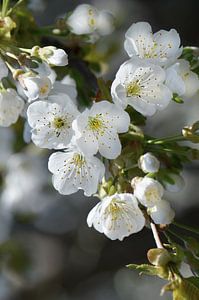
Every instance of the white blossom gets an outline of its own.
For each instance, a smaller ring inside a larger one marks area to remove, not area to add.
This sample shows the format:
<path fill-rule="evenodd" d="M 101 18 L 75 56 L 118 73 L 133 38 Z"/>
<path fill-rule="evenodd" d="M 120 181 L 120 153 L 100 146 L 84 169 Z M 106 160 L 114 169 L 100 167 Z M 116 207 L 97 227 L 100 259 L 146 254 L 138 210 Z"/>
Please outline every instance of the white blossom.
<path fill-rule="evenodd" d="M 45 46 L 47 47 L 39 48 L 40 49 L 36 50 L 37 54 L 40 58 L 48 63 L 48 64 L 56 66 L 66 66 L 68 63 L 68 56 L 64 50 L 62 49 L 57 49 L 56 47 L 52 46 Z M 33 47 L 33 51 L 34 53 L 34 49 Z"/>
<path fill-rule="evenodd" d="M 18 78 L 20 84 L 23 89 L 24 94 L 28 97 L 28 101 L 30 102 L 39 98 L 42 99 L 42 98 L 46 98 L 50 92 L 52 85 L 52 84 L 49 78 L 48 77 L 36 76 L 28 76 L 25 74 L 21 75 Z"/>
<path fill-rule="evenodd" d="M 160 166 L 160 162 L 159 161 L 152 153 L 148 152 L 149 153 L 146 153 L 139 158 L 138 163 L 139 168 L 145 173 L 154 173 L 158 172 Z"/>
<path fill-rule="evenodd" d="M 57 149 L 61 149 L 66 148 L 71 141 L 74 132 L 72 128 L 72 123 L 78 114 L 78 110 L 73 102 L 67 95 L 63 94 L 58 94 L 60 95 L 49 96 L 48 101 L 37 101 L 31 104 L 28 108 L 27 113 L 29 125 L 32 127 L 32 141 L 38 146 L 42 148 Z"/>
<path fill-rule="evenodd" d="M 84 34 L 88 34 L 92 36 L 94 35 L 96 37 L 93 39 L 93 43 L 97 39 L 99 35 L 106 35 L 110 34 L 113 30 L 114 28 L 113 24 L 114 22 L 112 14 L 106 11 L 101 11 L 97 10 L 94 6 L 87 4 L 81 4 L 76 7 L 76 8 L 67 20 L 67 24 L 69 25 L 71 31 L 75 34 L 80 35 Z"/>
<path fill-rule="evenodd" d="M 48 167 L 50 172 L 53 173 L 53 185 L 61 194 L 68 195 L 77 192 L 79 189 L 84 190 L 84 194 L 87 196 L 91 196 L 93 194 L 97 192 L 98 185 L 105 173 L 105 169 L 103 163 L 97 158 L 93 156 L 86 156 L 76 147 L 73 146 L 64 152 L 57 152 L 51 155 L 49 159 Z"/>
<path fill-rule="evenodd" d="M 121 143 L 118 136 L 118 133 L 122 133 L 127 131 L 130 123 L 130 119 L 128 114 L 120 108 L 115 105 L 110 103 L 107 101 L 102 101 L 98 103 L 94 103 L 91 109 L 87 109 L 81 114 L 77 118 L 73 123 L 73 128 L 76 134 L 76 142 L 79 148 L 86 154 L 91 155 L 95 154 L 99 151 L 101 155 L 109 159 L 113 159 L 120 155 L 121 151 Z"/>
<path fill-rule="evenodd" d="M 2 59 L 0 57 L 0 80 L 3 78 L 8 76 L 8 69 L 6 65 Z"/>
<path fill-rule="evenodd" d="M 113 240 L 117 239 L 122 240 L 126 237 L 134 233 L 141 231 L 145 224 L 145 219 L 138 205 L 137 199 L 131 194 L 124 193 L 122 194 L 115 194 L 111 196 L 107 196 L 92 209 L 89 214 L 87 218 L 87 222 L 89 227 L 93 226 L 95 229 L 101 233 L 104 233 L 109 239 Z"/>
<path fill-rule="evenodd" d="M 168 68 L 167 67 L 166 74 L 166 85 L 170 88 L 173 93 L 177 93 L 180 96 L 187 98 L 194 96 L 199 89 L 199 79 L 197 74 L 191 71 L 189 62 L 183 59 L 179 59 L 176 63 Z"/>
<path fill-rule="evenodd" d="M 150 215 L 155 224 L 169 224 L 173 221 L 175 214 L 174 210 L 171 207 L 169 202 L 164 200 L 160 200 L 156 205 L 151 208 L 148 209 L 148 212 Z"/>
<path fill-rule="evenodd" d="M 131 26 L 127 31 L 125 35 L 126 39 L 124 45 L 124 47 L 129 56 L 132 57 L 137 56 L 143 59 L 147 59 L 153 63 L 163 66 L 173 63 L 180 56 L 182 52 L 182 48 L 180 48 L 180 39 L 179 35 L 175 29 L 171 29 L 170 31 L 162 30 L 158 31 L 157 33 L 153 34 L 150 24 L 146 22 L 139 22 L 131 25 Z"/>
<path fill-rule="evenodd" d="M 19 116 L 23 109 L 24 105 L 24 101 L 19 96 L 14 89 L 12 89 L 8 88 L 10 89 L 0 91 L 0 126 L 7 127 L 11 125 L 12 124 L 16 123 L 17 120 Z"/>
<path fill-rule="evenodd" d="M 165 77 L 165 72 L 162 68 L 158 66 L 142 60 L 138 58 L 132 58 L 120 66 L 112 85 L 111 90 L 112 96 L 114 102 L 120 105 L 124 108 L 128 105 L 132 106 L 136 110 L 142 114 L 146 116 L 150 116 L 154 114 L 157 110 L 162 110 L 166 108 L 170 101 L 172 97 L 172 93 L 164 83 Z"/>
<path fill-rule="evenodd" d="M 157 180 L 148 177 L 144 177 L 142 178 L 138 178 L 138 179 L 134 181 L 134 194 L 136 198 L 140 201 L 140 203 L 147 207 L 152 207 L 161 201 L 162 195 L 163 197 L 164 190 L 162 186 Z"/>

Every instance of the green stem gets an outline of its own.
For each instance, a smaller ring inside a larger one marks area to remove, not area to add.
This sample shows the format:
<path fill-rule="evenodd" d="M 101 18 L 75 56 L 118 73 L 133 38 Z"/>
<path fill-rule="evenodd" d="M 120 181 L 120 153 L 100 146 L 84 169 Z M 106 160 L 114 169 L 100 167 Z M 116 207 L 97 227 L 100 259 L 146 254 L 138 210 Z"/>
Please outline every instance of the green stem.
<path fill-rule="evenodd" d="M 4 18 L 7 14 L 10 0 L 3 0 L 2 9 L 2 17 Z"/>
<path fill-rule="evenodd" d="M 157 139 L 148 140 L 147 143 L 150 144 L 162 144 L 172 142 L 183 141 L 185 140 L 184 136 L 180 135 L 175 135 L 177 136 L 171 136 L 163 138 Z"/>
<path fill-rule="evenodd" d="M 22 4 L 25 0 L 19 0 L 12 8 L 11 7 L 7 13 L 7 15 L 10 15 L 16 8 Z"/>
<path fill-rule="evenodd" d="M 194 233 L 199 234 L 199 229 L 195 228 L 185 225 L 175 222 L 171 223 L 174 225 L 175 225 L 175 226 L 180 228 Z"/>

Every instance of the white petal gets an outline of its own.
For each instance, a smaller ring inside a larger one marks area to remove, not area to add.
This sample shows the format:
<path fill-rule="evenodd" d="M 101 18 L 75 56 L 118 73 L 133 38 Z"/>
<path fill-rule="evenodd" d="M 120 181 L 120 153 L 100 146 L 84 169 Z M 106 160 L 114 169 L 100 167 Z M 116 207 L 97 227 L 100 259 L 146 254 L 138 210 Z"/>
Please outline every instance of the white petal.
<path fill-rule="evenodd" d="M 127 112 L 126 112 L 118 106 L 115 105 L 107 101 L 101 101 L 97 103 L 94 103 L 91 109 L 91 114 L 94 115 L 99 113 L 103 114 L 103 118 L 109 122 L 110 126 L 112 126 L 114 130 L 115 130 L 119 133 L 123 133 L 128 131 L 129 126 L 130 122 L 130 118 Z"/>
<path fill-rule="evenodd" d="M 100 136 L 98 142 L 99 148 L 99 152 L 102 156 L 107 158 L 110 159 L 114 159 L 118 157 L 121 153 L 121 144 L 120 140 L 118 136 L 114 131 L 108 130 L 107 130 L 101 138 Z"/>
<path fill-rule="evenodd" d="M 125 49 L 130 57 L 137 55 L 138 56 L 142 58 L 144 57 L 145 53 L 146 52 L 153 47 L 153 41 L 152 30 L 150 24 L 146 22 L 139 22 L 131 25 L 131 26 L 127 31 L 125 35 L 127 41 L 124 45 Z"/>
<path fill-rule="evenodd" d="M 144 206 L 148 207 L 152 207 L 161 201 L 162 195 L 163 197 L 164 190 L 161 184 L 157 181 L 151 178 L 145 177 L 143 179 L 136 182 L 135 181 L 134 194 L 137 198 Z"/>
<path fill-rule="evenodd" d="M 171 29 L 170 31 L 162 30 L 161 30 L 154 34 L 154 39 L 157 44 L 157 46 L 155 50 L 155 52 L 157 55 L 159 60 L 163 65 L 174 62 L 181 54 L 182 52 L 182 48 L 180 48 L 180 43 L 181 43 L 179 35 L 175 29 Z"/>
<path fill-rule="evenodd" d="M 173 93 L 177 93 L 180 96 L 184 94 L 185 92 L 185 84 L 180 75 L 179 76 L 177 69 L 178 71 L 179 64 L 176 64 L 170 67 L 166 70 L 166 84 Z"/>
<path fill-rule="evenodd" d="M 16 123 L 17 120 L 24 107 L 24 101 L 18 95 L 14 89 L 7 89 L 6 91 L 2 91 L 0 94 L 0 126 L 8 127 L 9 126 L 12 124 Z"/>
<path fill-rule="evenodd" d="M 101 233 L 103 233 L 102 219 L 101 216 L 101 210 L 102 206 L 100 201 L 89 213 L 87 219 L 87 223 L 89 227 L 93 227 L 92 226 L 98 231 Z"/>

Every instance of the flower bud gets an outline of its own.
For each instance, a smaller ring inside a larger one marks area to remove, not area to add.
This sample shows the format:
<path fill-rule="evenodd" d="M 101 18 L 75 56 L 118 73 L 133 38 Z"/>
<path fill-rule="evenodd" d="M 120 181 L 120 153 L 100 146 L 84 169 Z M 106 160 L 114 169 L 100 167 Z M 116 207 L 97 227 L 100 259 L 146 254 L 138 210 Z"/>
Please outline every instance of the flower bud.
<path fill-rule="evenodd" d="M 138 165 L 141 170 L 145 173 L 157 173 L 159 169 L 160 165 L 160 163 L 158 159 L 152 154 L 149 152 L 140 157 L 138 161 Z"/>
<path fill-rule="evenodd" d="M 140 180 L 141 179 L 134 179 L 133 186 L 134 184 L 134 194 L 136 197 L 141 203 L 143 205 L 147 207 L 152 207 L 161 201 L 162 195 L 163 197 L 164 190 L 162 186 L 158 181 L 151 178 L 145 177 Z"/>
<path fill-rule="evenodd" d="M 147 256 L 150 263 L 156 266 L 163 266 L 167 265 L 167 264 L 171 259 L 169 252 L 165 249 L 155 248 L 156 249 L 151 249 L 147 252 Z"/>
<path fill-rule="evenodd" d="M 175 214 L 174 210 L 171 208 L 170 203 L 164 200 L 160 200 L 154 207 L 148 209 L 148 212 L 150 215 L 155 224 L 169 224 L 173 221 Z"/>

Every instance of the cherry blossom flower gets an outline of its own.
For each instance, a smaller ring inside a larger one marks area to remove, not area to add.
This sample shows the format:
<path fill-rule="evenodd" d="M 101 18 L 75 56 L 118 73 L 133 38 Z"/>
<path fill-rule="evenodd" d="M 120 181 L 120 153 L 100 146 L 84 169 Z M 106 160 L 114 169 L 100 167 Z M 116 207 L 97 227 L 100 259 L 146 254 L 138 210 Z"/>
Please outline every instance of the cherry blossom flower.
<path fill-rule="evenodd" d="M 69 25 L 71 32 L 78 35 L 87 34 L 96 35 L 97 38 L 98 36 L 99 35 L 105 35 L 109 34 L 113 31 L 114 27 L 113 24 L 114 22 L 112 14 L 106 11 L 98 11 L 94 6 L 86 4 L 82 4 L 78 6 L 77 6 L 75 10 L 73 12 L 69 17 L 67 21 L 68 26 Z"/>
<path fill-rule="evenodd" d="M 36 76 L 31 75 L 29 76 L 26 74 L 22 74 L 24 75 L 20 75 L 18 78 L 20 84 L 23 89 L 24 94 L 28 97 L 28 101 L 31 102 L 39 98 L 42 99 L 42 98 L 46 98 L 50 92 L 52 85 L 50 80 L 48 77 Z"/>
<path fill-rule="evenodd" d="M 19 116 L 22 111 L 24 106 L 24 102 L 20 96 L 19 98 L 19 96 L 14 89 L 10 89 L 10 88 L 6 90 L 1 90 L 0 95 L 0 126 L 7 127 L 11 125 L 12 124 L 16 123 L 17 120 Z"/>
<path fill-rule="evenodd" d="M 138 58 L 132 58 L 120 66 L 112 85 L 111 90 L 112 96 L 114 102 L 120 105 L 124 108 L 128 105 L 132 106 L 136 110 L 142 114 L 146 116 L 151 116 L 158 110 L 162 110 L 166 108 L 170 101 L 172 97 L 172 93 L 164 83 L 165 77 L 165 71 L 160 67 Z"/>
<path fill-rule="evenodd" d="M 180 96 L 187 98 L 194 96 L 199 89 L 199 79 L 197 74 L 191 71 L 189 62 L 183 59 L 179 59 L 176 63 L 168 68 L 167 67 L 166 74 L 166 85 L 170 88 L 173 93 L 177 93 Z"/>
<path fill-rule="evenodd" d="M 105 173 L 105 168 L 102 162 L 97 158 L 93 156 L 85 156 L 77 147 L 71 146 L 67 151 L 63 152 L 57 152 L 51 155 L 49 159 L 48 167 L 50 172 L 53 173 L 53 184 L 56 190 L 58 190 L 60 194 L 68 195 L 77 192 L 79 189 L 84 190 L 84 194 L 87 196 L 91 196 L 93 194 L 97 192 L 98 185 Z"/>
<path fill-rule="evenodd" d="M 37 101 L 31 104 L 28 108 L 27 113 L 29 125 L 33 128 L 32 131 L 32 139 L 34 143 L 38 146 L 42 148 L 57 149 L 61 149 L 66 148 L 71 141 L 73 134 L 72 123 L 78 114 L 78 110 L 72 100 L 66 95 L 58 94 L 60 95 L 50 96 L 47 101 Z"/>
<path fill-rule="evenodd" d="M 109 159 L 113 159 L 120 155 L 121 151 L 121 143 L 118 136 L 118 133 L 122 133 L 127 131 L 130 123 L 130 119 L 128 114 L 119 107 L 106 101 L 102 101 L 98 103 L 94 103 L 91 109 L 87 109 L 81 114 L 77 118 L 73 123 L 73 128 L 76 134 L 76 142 L 79 148 L 86 154 L 91 155 L 95 154 L 99 151 L 101 155 Z"/>
<path fill-rule="evenodd" d="M 148 177 L 144 177 L 142 178 L 137 178 L 134 180 L 133 181 L 134 194 L 136 198 L 140 201 L 140 203 L 147 207 L 152 207 L 161 201 L 162 195 L 163 197 L 164 190 L 162 186 L 157 180 Z"/>
<path fill-rule="evenodd" d="M 158 172 L 160 165 L 160 163 L 158 159 L 151 153 L 147 152 L 139 158 L 138 163 L 139 168 L 145 173 L 154 173 Z"/>
<path fill-rule="evenodd" d="M 145 224 L 145 219 L 138 205 L 137 199 L 131 194 L 124 193 L 122 194 L 115 194 L 111 196 L 107 196 L 92 209 L 89 214 L 87 218 L 87 222 L 89 227 L 93 226 L 95 229 L 101 233 L 104 233 L 109 239 L 113 240 L 117 239 L 122 240 L 126 237 L 132 234 L 142 230 Z"/>
<path fill-rule="evenodd" d="M 169 224 L 173 221 L 175 214 L 174 210 L 171 207 L 169 202 L 164 200 L 161 200 L 154 206 L 148 209 L 148 212 L 150 215 L 155 224 Z"/>
<path fill-rule="evenodd" d="M 124 45 L 126 51 L 130 57 L 138 56 L 142 59 L 146 59 L 150 61 L 155 64 L 158 64 L 162 66 L 168 65 L 174 63 L 179 56 L 181 55 L 182 51 L 182 46 L 180 49 L 180 39 L 179 35 L 175 29 L 171 29 L 170 31 L 162 30 L 158 31 L 157 33 L 153 34 L 150 24 L 146 22 L 139 22 L 131 25 L 131 26 L 127 31 L 125 35 L 126 39 Z"/>

